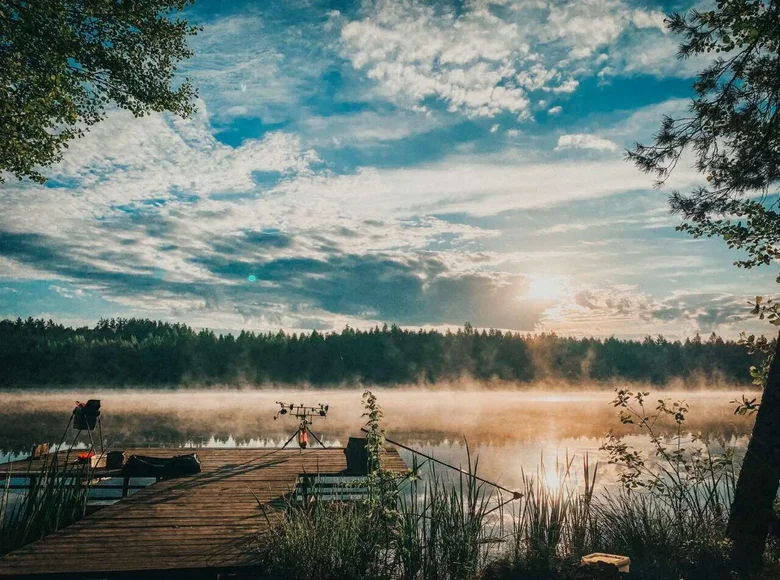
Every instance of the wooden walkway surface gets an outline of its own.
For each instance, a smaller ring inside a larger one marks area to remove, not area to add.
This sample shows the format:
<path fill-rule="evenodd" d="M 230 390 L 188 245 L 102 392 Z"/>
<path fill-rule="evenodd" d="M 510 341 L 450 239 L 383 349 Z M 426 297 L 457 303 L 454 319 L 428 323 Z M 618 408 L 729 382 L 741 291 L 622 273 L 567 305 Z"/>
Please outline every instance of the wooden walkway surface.
<path fill-rule="evenodd" d="M 280 517 L 285 495 L 293 493 L 299 474 L 339 474 L 347 468 L 343 448 L 313 449 L 178 449 L 126 449 L 124 453 L 166 457 L 196 451 L 202 463 L 201 474 L 156 482 L 72 525 L 0 558 L 0 577 L 48 575 L 97 578 L 145 572 L 225 570 L 238 570 L 257 564 L 257 550 L 261 533 Z M 384 465 L 390 470 L 405 471 L 407 467 L 395 449 L 387 449 Z M 0 466 L 0 471 L 20 472 L 21 462 Z"/>

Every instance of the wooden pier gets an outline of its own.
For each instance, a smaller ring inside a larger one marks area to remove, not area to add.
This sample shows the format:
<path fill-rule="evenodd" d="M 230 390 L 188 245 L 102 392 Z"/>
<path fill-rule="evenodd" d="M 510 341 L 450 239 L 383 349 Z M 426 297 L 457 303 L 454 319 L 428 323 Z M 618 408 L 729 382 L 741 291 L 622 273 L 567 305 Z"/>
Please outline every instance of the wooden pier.
<path fill-rule="evenodd" d="M 176 574 L 215 576 L 219 573 L 247 571 L 258 564 L 258 550 L 264 532 L 283 515 L 280 510 L 303 476 L 337 476 L 346 472 L 347 464 L 343 448 L 311 449 L 159 449 L 124 449 L 125 453 L 161 457 L 196 452 L 201 460 L 202 473 L 157 482 L 63 529 L 0 558 L 0 578 L 14 577 L 135 578 L 143 574 L 170 577 Z M 30 460 L 0 465 L 0 479 L 29 476 Z M 389 470 L 403 472 L 407 467 L 395 449 L 386 449 L 383 462 Z M 94 473 L 96 477 L 122 477 L 118 472 L 100 471 L 99 466 Z"/>

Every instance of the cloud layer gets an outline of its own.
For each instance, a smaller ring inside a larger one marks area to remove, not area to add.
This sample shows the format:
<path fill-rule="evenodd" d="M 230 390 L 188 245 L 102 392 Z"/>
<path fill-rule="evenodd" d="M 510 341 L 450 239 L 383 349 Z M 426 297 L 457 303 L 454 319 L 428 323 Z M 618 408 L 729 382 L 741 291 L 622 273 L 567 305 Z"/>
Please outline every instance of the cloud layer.
<path fill-rule="evenodd" d="M 199 113 L 188 121 L 157 114 L 139 119 L 117 110 L 71 146 L 62 162 L 50 170 L 47 186 L 8 182 L 0 193 L 0 316 L 46 315 L 87 322 L 106 315 L 171 318 L 220 329 L 325 329 L 390 322 L 416 326 L 478 325 L 529 331 L 548 329 L 581 334 L 640 336 L 651 331 L 673 335 L 714 330 L 735 333 L 745 324 L 744 298 L 770 279 L 731 273 L 729 256 L 714 242 L 693 243 L 674 231 L 664 198 L 672 188 L 688 189 L 701 181 L 688 162 L 680 164 L 667 191 L 652 191 L 649 179 L 623 160 L 622 149 L 653 135 L 662 114 L 684 111 L 686 85 L 670 95 L 676 76 L 690 77 L 691 68 L 667 66 L 676 46 L 662 29 L 662 11 L 616 0 L 578 0 L 574 2 L 467 1 L 459 5 L 377 0 L 326 13 L 305 3 L 264 7 L 207 5 L 197 15 L 206 27 L 185 70 L 200 86 Z M 642 54 L 627 48 L 646 44 L 655 48 Z"/>
<path fill-rule="evenodd" d="M 334 26 L 340 27 L 342 53 L 355 67 L 377 83 L 376 88 L 383 96 L 410 107 L 424 109 L 431 98 L 444 101 L 450 111 L 476 116 L 492 117 L 506 111 L 524 120 L 531 117 L 534 97 L 547 100 L 576 91 L 581 78 L 605 70 L 611 75 L 616 67 L 628 71 L 637 65 L 633 58 L 614 62 L 611 54 L 627 36 L 640 34 L 644 38 L 663 38 L 663 12 L 632 7 L 629 3 L 616 0 L 585 0 L 543 3 L 514 0 L 496 1 L 472 0 L 457 8 L 443 3 L 430 4 L 414 0 L 367 0 L 355 19 L 334 14 Z M 657 50 L 652 54 L 641 57 L 644 72 L 658 61 L 666 61 L 671 53 Z"/>

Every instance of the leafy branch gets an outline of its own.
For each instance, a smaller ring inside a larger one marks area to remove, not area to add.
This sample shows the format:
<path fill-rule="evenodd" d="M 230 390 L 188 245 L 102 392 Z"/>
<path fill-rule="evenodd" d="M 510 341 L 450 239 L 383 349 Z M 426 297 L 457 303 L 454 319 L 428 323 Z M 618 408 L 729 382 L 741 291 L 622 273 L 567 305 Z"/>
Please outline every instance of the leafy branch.
<path fill-rule="evenodd" d="M 619 419 L 623 425 L 633 425 L 650 440 L 652 451 L 651 458 L 626 443 L 623 437 L 610 430 L 600 449 L 609 453 L 609 462 L 622 468 L 618 477 L 625 490 L 629 492 L 649 492 L 673 513 L 681 525 L 691 517 L 700 522 L 719 514 L 712 514 L 710 510 L 720 503 L 716 501 L 723 488 L 732 489 L 735 481 L 734 448 L 726 448 L 721 454 L 715 454 L 695 436 L 684 431 L 685 422 L 690 410 L 687 402 L 658 399 L 654 407 L 649 402 L 650 393 L 646 391 L 633 392 L 626 389 L 616 389 L 616 397 L 611 403 L 619 412 Z M 660 434 L 659 423 L 670 419 L 674 426 L 674 434 L 670 436 Z"/>

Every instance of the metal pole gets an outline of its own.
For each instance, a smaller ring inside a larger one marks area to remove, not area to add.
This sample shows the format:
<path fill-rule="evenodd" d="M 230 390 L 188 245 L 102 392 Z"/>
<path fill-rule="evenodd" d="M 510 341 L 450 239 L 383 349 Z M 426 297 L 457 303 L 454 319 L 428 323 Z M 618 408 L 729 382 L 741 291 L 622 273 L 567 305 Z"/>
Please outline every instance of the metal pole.
<path fill-rule="evenodd" d="M 309 429 L 307 429 L 307 430 L 322 447 L 324 448 L 326 447 L 319 437 L 312 431 Z"/>
<path fill-rule="evenodd" d="M 103 439 L 102 430 L 102 425 L 100 416 L 98 416 L 98 426 L 100 442 L 101 450 L 101 459 L 105 452 L 104 443 Z"/>
<path fill-rule="evenodd" d="M 89 428 L 89 424 L 87 424 L 87 429 L 86 429 L 88 433 L 91 449 L 92 454 L 94 455 L 96 454 L 96 450 L 92 434 L 92 430 Z M 88 460 L 90 459 L 88 456 Z"/>
<path fill-rule="evenodd" d="M 298 433 L 300 431 L 296 430 L 293 434 L 281 448 L 281 449 L 285 449 L 290 442 L 292 442 L 292 441 Z"/>
<path fill-rule="evenodd" d="M 492 486 L 513 495 L 513 499 L 518 499 L 524 496 L 519 492 L 511 490 L 500 485 L 463 470 L 450 464 L 436 458 L 430 455 L 426 454 L 386 437 L 384 438 L 387 442 L 421 456 L 432 461 L 454 470 L 467 476 Z M 365 433 L 371 433 L 366 428 L 360 428 Z"/>

